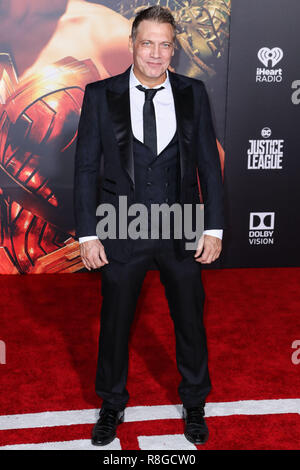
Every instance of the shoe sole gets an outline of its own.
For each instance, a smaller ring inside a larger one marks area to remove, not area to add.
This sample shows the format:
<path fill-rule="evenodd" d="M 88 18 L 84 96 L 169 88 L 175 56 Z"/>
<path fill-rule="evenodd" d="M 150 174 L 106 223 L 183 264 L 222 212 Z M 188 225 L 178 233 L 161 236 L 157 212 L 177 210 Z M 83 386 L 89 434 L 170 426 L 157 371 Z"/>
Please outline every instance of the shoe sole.
<path fill-rule="evenodd" d="M 206 443 L 208 439 L 208 436 L 206 437 L 204 441 L 196 441 L 191 438 L 185 434 L 184 433 L 185 438 L 190 442 L 197 445 L 201 445 Z"/>

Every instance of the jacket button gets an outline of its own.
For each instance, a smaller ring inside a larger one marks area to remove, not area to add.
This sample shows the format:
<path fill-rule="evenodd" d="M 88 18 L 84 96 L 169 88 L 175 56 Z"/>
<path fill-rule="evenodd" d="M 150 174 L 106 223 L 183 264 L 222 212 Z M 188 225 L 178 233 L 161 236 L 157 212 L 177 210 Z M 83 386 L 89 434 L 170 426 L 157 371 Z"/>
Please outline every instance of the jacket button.
<path fill-rule="evenodd" d="M 166 204 L 169 200 L 167 197 L 165 200 Z"/>
<path fill-rule="evenodd" d="M 147 168 L 148 171 L 152 171 L 152 168 L 150 167 Z"/>
<path fill-rule="evenodd" d="M 147 182 L 147 186 L 151 186 L 152 184 L 152 182 Z"/>
<path fill-rule="evenodd" d="M 165 187 L 168 187 L 169 185 L 169 183 L 167 181 L 165 184 Z"/>

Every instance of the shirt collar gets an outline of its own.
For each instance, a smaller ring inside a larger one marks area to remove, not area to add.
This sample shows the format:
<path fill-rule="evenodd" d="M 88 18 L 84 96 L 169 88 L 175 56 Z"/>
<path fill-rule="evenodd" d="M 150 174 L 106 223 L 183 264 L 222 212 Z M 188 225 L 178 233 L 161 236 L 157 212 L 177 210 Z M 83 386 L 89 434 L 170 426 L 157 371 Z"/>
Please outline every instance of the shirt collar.
<path fill-rule="evenodd" d="M 140 82 L 135 75 L 133 71 L 133 65 L 132 65 L 130 70 L 129 87 L 129 88 L 133 88 L 137 86 L 137 85 L 141 85 L 145 87 L 145 88 L 149 88 L 148 87 L 140 83 Z M 168 88 L 170 88 L 170 83 L 168 70 L 166 70 L 166 78 L 164 82 L 152 88 L 155 88 L 153 89 L 163 86 L 167 89 Z"/>

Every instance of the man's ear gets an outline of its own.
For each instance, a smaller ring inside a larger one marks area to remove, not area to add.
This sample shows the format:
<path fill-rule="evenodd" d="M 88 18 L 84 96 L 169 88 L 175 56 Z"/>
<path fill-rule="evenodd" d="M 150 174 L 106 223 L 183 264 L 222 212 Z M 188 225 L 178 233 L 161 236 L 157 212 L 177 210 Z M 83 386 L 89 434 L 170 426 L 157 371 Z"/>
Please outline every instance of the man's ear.
<path fill-rule="evenodd" d="M 129 38 L 128 47 L 130 52 L 133 53 L 133 43 L 132 36 L 129 36 Z"/>

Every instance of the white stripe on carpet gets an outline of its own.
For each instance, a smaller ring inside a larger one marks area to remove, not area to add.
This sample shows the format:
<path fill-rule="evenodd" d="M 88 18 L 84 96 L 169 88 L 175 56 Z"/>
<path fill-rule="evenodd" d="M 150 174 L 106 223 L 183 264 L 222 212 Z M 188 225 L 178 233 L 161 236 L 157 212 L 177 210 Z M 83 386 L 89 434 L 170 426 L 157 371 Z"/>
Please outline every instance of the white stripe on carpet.
<path fill-rule="evenodd" d="M 117 438 L 112 442 L 105 446 L 96 446 L 92 445 L 90 439 L 86 439 L 67 441 L 49 442 L 29 444 L 23 444 L 0 446 L 1 450 L 99 450 L 122 450 L 119 439 Z"/>
<path fill-rule="evenodd" d="M 37 413 L 30 413 L 10 415 L 0 415 L 0 430 L 48 427 L 95 423 L 99 410 L 95 409 L 84 409 L 82 410 L 54 411 Z M 300 413 L 300 399 L 274 399 L 272 400 L 247 400 L 231 402 L 225 402 L 207 403 L 205 407 L 205 417 L 239 415 L 258 415 L 271 414 Z M 125 422 L 147 421 L 163 419 L 181 419 L 181 414 L 182 404 L 176 405 L 140 406 L 125 408 Z"/>
<path fill-rule="evenodd" d="M 186 439 L 184 435 L 178 434 L 174 434 L 172 435 L 164 435 L 142 436 L 138 436 L 138 441 L 140 450 L 197 450 L 197 447 Z M 179 463 L 177 459 L 177 462 L 176 462 L 174 458 L 174 463 Z"/>

